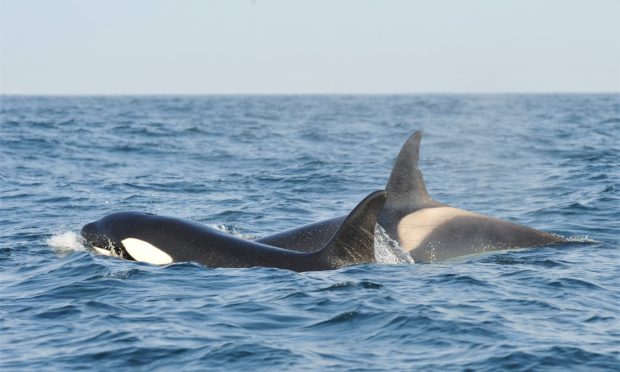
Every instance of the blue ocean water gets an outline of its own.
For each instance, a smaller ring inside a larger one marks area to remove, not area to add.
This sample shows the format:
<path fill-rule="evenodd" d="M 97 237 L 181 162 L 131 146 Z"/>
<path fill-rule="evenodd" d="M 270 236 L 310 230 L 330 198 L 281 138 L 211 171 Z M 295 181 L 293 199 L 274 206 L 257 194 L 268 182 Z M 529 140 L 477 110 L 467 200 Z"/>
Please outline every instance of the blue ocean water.
<path fill-rule="evenodd" d="M 0 97 L 0 370 L 126 369 L 147 370 L 311 369 L 382 370 L 617 370 L 620 366 L 620 95 L 416 95 L 390 96 Z M 385 186 L 394 158 L 406 138 L 416 129 L 424 130 L 420 165 L 430 193 L 438 201 L 571 237 L 568 245 L 478 255 L 435 264 L 394 263 L 384 256 L 381 263 L 321 272 L 298 273 L 271 268 L 209 269 L 194 263 L 176 263 L 162 267 L 94 255 L 81 244 L 77 234 L 82 225 L 113 211 L 138 210 L 192 219 L 249 239 L 349 212 L 367 193 Z"/>

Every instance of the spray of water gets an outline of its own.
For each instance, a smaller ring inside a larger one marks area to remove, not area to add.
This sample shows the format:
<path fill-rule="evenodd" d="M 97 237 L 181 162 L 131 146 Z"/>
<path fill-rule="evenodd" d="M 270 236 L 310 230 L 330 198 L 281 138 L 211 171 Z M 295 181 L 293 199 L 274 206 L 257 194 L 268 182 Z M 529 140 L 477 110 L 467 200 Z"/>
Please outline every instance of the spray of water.
<path fill-rule="evenodd" d="M 78 234 L 72 231 L 67 231 L 61 233 L 55 234 L 46 241 L 48 246 L 52 247 L 57 254 L 65 255 L 73 252 L 77 252 L 86 251 L 83 238 Z"/>
<path fill-rule="evenodd" d="M 378 263 L 387 264 L 399 264 L 408 263 L 413 264 L 414 262 L 413 258 L 399 246 L 398 242 L 390 238 L 385 231 L 380 225 L 377 225 L 375 233 L 375 258 Z"/>

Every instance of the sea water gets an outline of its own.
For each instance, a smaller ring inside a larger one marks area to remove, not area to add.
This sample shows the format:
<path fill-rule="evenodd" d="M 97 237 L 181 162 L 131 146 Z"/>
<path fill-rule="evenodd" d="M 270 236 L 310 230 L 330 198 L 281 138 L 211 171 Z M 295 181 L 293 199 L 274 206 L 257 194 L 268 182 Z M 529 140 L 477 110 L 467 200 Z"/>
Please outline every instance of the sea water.
<path fill-rule="evenodd" d="M 620 95 L 564 95 L 259 96 L 43 97 L 0 96 L 0 370 L 126 369 L 139 370 L 381 370 L 617 370 L 620 366 Z M 80 227 L 113 211 L 136 210 L 191 219 L 249 239 L 347 213 L 367 194 L 385 186 L 394 159 L 409 134 L 423 129 L 420 166 L 431 195 L 440 202 L 559 234 L 572 240 L 566 245 L 488 253 L 430 264 L 414 264 L 403 258 L 380 233 L 378 237 L 378 262 L 330 271 L 299 273 L 272 268 L 215 269 L 188 262 L 157 266 L 96 255 L 81 244 Z"/>

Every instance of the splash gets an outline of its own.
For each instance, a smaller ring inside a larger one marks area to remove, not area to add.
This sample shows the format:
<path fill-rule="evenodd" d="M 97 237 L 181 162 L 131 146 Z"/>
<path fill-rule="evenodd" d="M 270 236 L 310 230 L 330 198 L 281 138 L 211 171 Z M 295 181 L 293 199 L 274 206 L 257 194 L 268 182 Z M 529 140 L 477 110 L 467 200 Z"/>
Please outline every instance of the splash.
<path fill-rule="evenodd" d="M 398 242 L 390 238 L 385 231 L 380 225 L 376 225 L 375 240 L 374 244 L 375 248 L 375 258 L 378 263 L 385 264 L 399 264 L 408 263 L 413 264 L 414 262 L 413 258 L 399 246 Z"/>
<path fill-rule="evenodd" d="M 46 241 L 47 244 L 54 249 L 55 252 L 59 254 L 68 254 L 73 252 L 86 251 L 84 244 L 83 238 L 78 234 L 72 231 L 66 231 L 66 232 L 55 234 Z"/>

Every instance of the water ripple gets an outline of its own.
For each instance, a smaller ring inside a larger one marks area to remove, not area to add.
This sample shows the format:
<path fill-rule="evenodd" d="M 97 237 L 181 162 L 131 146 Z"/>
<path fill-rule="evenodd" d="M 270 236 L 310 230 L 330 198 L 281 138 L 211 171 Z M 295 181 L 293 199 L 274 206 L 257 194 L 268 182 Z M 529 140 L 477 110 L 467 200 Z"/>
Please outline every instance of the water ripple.
<path fill-rule="evenodd" d="M 618 281 L 620 215 L 618 130 L 618 95 L 396 95 L 390 96 L 60 97 L 0 97 L 0 226 L 0 365 L 3 370 L 129 369 L 134 370 L 320 370 L 616 370 L 620 362 L 620 292 Z M 83 224 L 115 210 L 141 210 L 189 218 L 246 239 L 345 214 L 369 191 L 385 187 L 393 159 L 404 139 L 417 129 L 425 131 L 420 163 L 429 191 L 438 201 L 569 236 L 570 244 L 506 252 L 491 252 L 450 262 L 413 265 L 398 247 L 378 233 L 378 264 L 360 265 L 331 271 L 300 273 L 270 268 L 210 269 L 195 263 L 175 263 L 161 267 L 96 255 L 84 248 L 77 233 Z"/>

